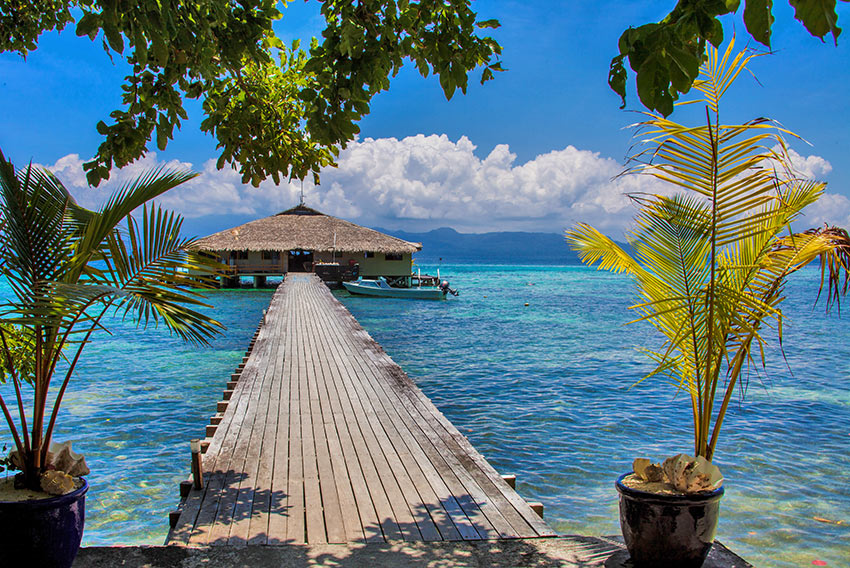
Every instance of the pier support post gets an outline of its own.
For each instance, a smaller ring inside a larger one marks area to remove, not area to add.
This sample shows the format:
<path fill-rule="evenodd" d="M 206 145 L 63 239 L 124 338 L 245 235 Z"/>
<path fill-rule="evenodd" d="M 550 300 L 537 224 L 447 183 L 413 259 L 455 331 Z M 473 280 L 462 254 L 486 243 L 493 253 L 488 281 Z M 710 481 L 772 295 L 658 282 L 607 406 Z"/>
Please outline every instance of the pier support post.
<path fill-rule="evenodd" d="M 203 488 L 203 475 L 202 468 L 201 445 L 200 439 L 193 439 L 190 441 L 190 445 L 192 456 L 192 471 L 194 488 L 199 490 Z"/>
<path fill-rule="evenodd" d="M 254 288 L 261 288 L 265 286 L 266 284 L 266 276 L 263 276 L 257 275 L 253 277 L 253 284 Z"/>
<path fill-rule="evenodd" d="M 544 517 L 544 507 L 542 503 L 538 502 L 528 502 L 530 507 L 542 520 Z"/>

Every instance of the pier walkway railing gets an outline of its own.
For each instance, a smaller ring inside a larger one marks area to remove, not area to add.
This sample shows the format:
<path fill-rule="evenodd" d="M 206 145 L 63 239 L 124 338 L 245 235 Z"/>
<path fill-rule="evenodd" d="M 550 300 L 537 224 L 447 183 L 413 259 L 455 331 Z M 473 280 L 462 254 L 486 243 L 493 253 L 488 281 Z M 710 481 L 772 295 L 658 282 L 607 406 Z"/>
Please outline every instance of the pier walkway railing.
<path fill-rule="evenodd" d="M 550 537 L 556 535 L 401 370 L 315 275 L 289 275 L 274 295 L 256 340 L 203 457 L 204 487 L 189 491 L 167 540 L 167 544 L 204 545 L 271 545 L 275 544 L 508 539 Z"/>

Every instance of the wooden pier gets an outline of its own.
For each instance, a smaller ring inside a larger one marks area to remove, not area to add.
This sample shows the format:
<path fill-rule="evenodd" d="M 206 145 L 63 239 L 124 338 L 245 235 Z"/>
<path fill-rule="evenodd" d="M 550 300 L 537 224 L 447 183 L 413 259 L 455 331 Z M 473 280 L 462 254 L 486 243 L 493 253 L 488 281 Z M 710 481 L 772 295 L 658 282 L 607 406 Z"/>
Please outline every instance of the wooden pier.
<path fill-rule="evenodd" d="M 204 485 L 187 493 L 165 543 L 191 546 L 309 544 L 399 541 L 466 541 L 547 537 L 556 535 L 470 444 L 367 333 L 315 275 L 289 275 L 275 293 L 249 356 L 219 405 L 223 412 L 208 429 L 209 446 L 203 457 Z"/>

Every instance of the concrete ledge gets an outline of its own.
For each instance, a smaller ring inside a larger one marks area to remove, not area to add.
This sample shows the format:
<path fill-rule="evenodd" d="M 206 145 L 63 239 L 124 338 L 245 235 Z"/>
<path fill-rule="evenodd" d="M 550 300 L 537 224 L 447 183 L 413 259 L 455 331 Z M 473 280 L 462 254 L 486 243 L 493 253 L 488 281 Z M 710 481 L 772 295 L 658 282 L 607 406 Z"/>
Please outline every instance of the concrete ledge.
<path fill-rule="evenodd" d="M 311 566 L 332 566 L 340 568 L 453 568 L 458 567 L 481 568 L 511 568 L 518 567 L 541 568 L 555 567 L 568 568 L 629 568 L 628 555 L 621 542 L 612 537 L 563 536 L 550 538 L 463 542 L 403 542 L 367 544 L 263 546 L 241 547 L 220 546 L 191 548 L 179 546 L 91 547 L 81 549 L 73 568 L 252 568 L 265 567 L 288 568 Z M 750 564 L 735 555 L 719 543 L 715 544 L 703 568 L 753 568 Z"/>

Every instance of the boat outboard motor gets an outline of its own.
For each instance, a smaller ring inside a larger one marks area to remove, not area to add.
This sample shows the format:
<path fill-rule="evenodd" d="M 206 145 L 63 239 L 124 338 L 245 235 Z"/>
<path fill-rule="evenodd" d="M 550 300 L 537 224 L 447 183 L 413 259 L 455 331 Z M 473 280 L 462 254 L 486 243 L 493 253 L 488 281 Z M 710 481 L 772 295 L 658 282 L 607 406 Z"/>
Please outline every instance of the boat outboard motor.
<path fill-rule="evenodd" d="M 458 296 L 459 292 L 449 287 L 449 283 L 446 279 L 440 282 L 439 288 L 444 295 L 450 293 L 454 296 Z"/>

